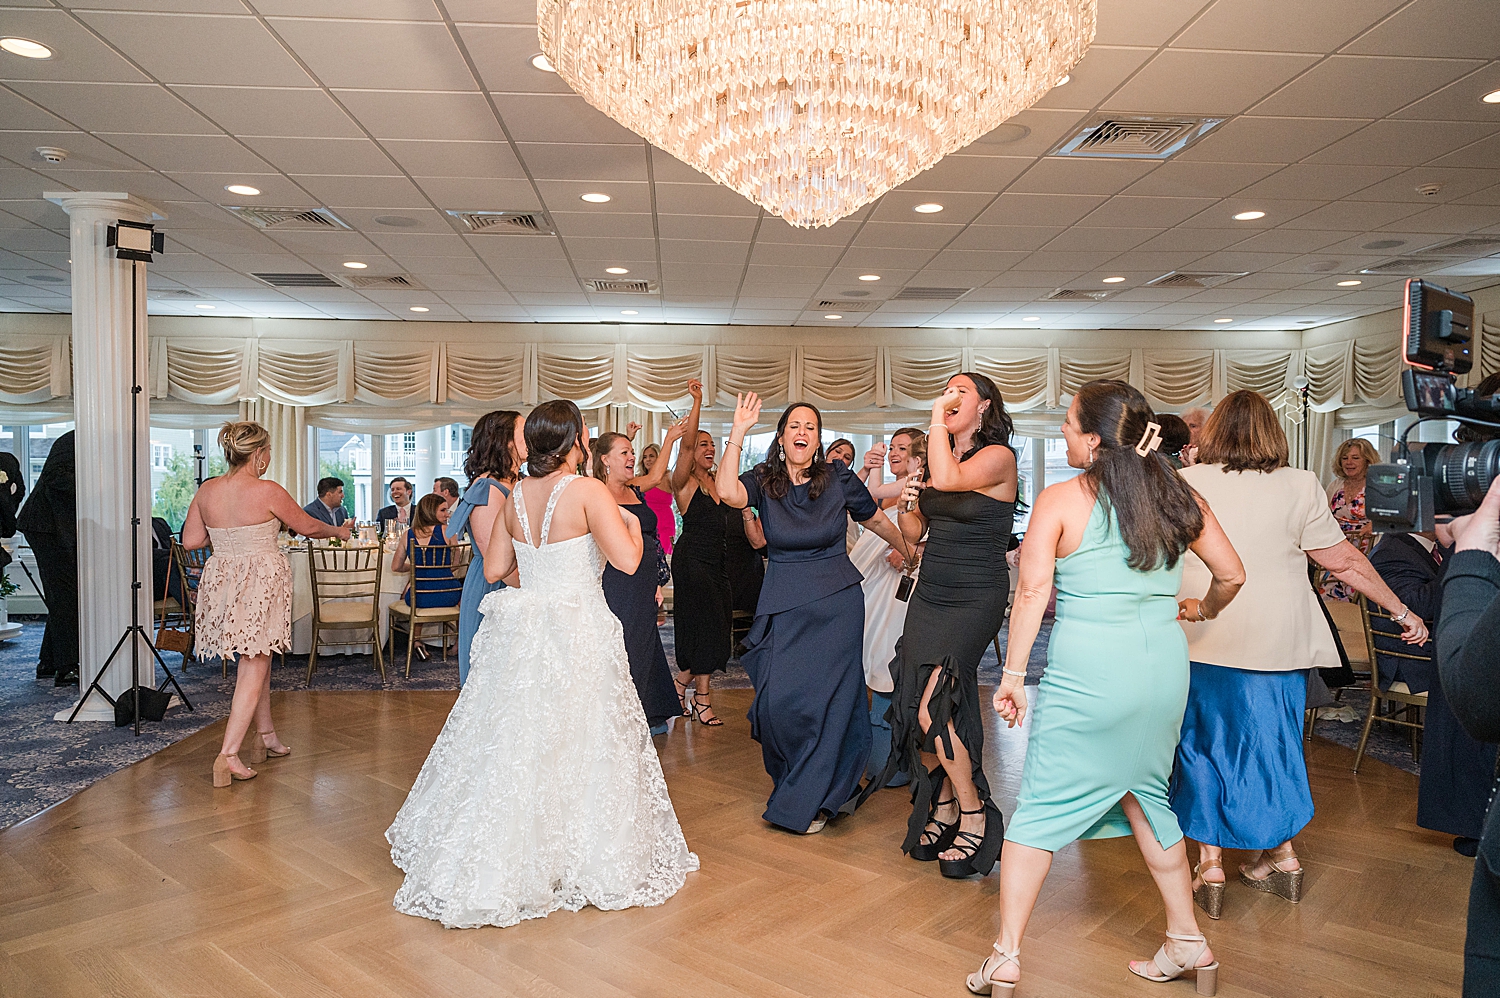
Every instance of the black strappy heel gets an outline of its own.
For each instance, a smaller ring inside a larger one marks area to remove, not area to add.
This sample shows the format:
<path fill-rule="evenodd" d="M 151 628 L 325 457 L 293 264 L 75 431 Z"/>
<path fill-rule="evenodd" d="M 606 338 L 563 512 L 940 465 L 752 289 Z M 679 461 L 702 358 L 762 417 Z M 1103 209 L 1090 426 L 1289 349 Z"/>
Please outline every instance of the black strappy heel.
<path fill-rule="evenodd" d="M 989 870 L 979 871 L 974 864 L 975 857 L 990 837 L 994 820 L 987 818 L 984 833 L 980 835 L 964 831 L 957 831 L 950 847 L 965 853 L 964 857 L 958 860 L 938 859 L 940 871 L 945 878 L 956 879 L 963 879 L 978 873 L 988 874 Z M 960 815 L 986 813 L 983 805 L 980 809 L 973 811 L 960 810 Z"/>
<path fill-rule="evenodd" d="M 959 822 L 945 823 L 933 817 L 939 807 L 958 802 L 956 797 L 946 800 L 934 802 L 928 821 L 929 825 L 937 825 L 938 831 L 934 833 L 930 828 L 924 828 L 918 843 L 908 854 L 914 859 L 925 862 L 938 861 L 939 854 L 951 847 L 958 832 Z M 928 841 L 935 834 L 936 838 Z"/>
<path fill-rule="evenodd" d="M 702 725 L 711 727 L 722 726 L 723 722 L 716 715 L 704 720 L 703 714 L 712 707 L 711 702 L 699 701 L 700 693 L 694 692 L 693 699 L 692 718 Z"/>

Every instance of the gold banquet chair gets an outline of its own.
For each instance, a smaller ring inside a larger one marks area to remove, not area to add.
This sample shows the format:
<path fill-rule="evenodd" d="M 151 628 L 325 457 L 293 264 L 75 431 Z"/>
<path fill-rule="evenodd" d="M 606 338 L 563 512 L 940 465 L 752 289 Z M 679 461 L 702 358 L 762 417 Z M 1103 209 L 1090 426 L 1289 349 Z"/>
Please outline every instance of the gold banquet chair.
<path fill-rule="evenodd" d="M 370 630 L 376 665 L 383 683 L 386 677 L 379 631 L 379 609 L 380 581 L 384 557 L 383 547 L 375 544 L 336 546 L 308 541 L 308 560 L 313 601 L 311 646 L 309 651 L 306 683 L 310 686 L 318 655 L 321 631 Z M 341 638 L 336 644 L 353 643 Z"/>
<path fill-rule="evenodd" d="M 1412 647 L 1400 642 L 1399 635 L 1395 636 L 1373 629 L 1372 618 L 1392 619 L 1390 614 L 1378 606 L 1373 607 L 1363 596 L 1359 601 L 1366 647 L 1370 665 L 1370 699 L 1366 720 L 1357 749 L 1353 772 L 1357 773 L 1373 723 L 1381 723 L 1407 727 L 1411 732 L 1413 759 L 1420 762 L 1420 736 L 1424 727 L 1424 711 L 1428 704 L 1428 693 L 1412 693 L 1404 682 L 1396 681 L 1386 690 L 1380 689 L 1378 656 L 1424 662 L 1435 663 L 1432 655 L 1416 654 L 1404 649 Z M 1401 650 L 1377 649 L 1376 638 L 1385 640 L 1387 644 L 1399 644 Z M 1383 703 L 1389 705 L 1390 712 L 1377 715 L 1377 709 Z"/>
<path fill-rule="evenodd" d="M 168 569 L 168 588 L 174 575 L 178 578 L 185 602 L 181 603 L 175 598 L 163 594 L 155 603 L 158 622 L 157 649 L 183 652 L 183 669 L 192 662 L 196 638 L 195 620 L 198 589 L 204 568 L 212 554 L 211 544 L 198 549 L 186 549 L 174 536 Z M 227 661 L 221 664 L 223 673 L 227 676 Z"/>
<path fill-rule="evenodd" d="M 409 563 L 412 567 L 410 584 L 414 604 L 416 594 L 435 595 L 461 593 L 472 556 L 472 542 L 461 541 L 442 545 L 414 546 Z M 415 643 L 425 635 L 427 628 L 436 625 L 442 639 L 443 661 L 447 662 L 449 641 L 452 636 L 456 649 L 460 605 L 412 608 L 403 598 L 391 604 L 388 610 L 388 638 L 391 656 L 395 657 L 395 635 L 398 629 L 407 634 L 405 675 L 409 679 Z M 452 570 L 450 576 L 421 578 L 417 576 L 416 569 L 447 568 Z"/>

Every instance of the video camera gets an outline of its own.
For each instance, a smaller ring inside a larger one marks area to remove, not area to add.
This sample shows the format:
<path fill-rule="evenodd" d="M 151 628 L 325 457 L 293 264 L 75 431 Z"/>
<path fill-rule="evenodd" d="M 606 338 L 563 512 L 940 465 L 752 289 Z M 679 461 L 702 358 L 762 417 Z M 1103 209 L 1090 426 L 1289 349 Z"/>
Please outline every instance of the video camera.
<path fill-rule="evenodd" d="M 1403 339 L 1407 369 L 1402 372 L 1403 395 L 1408 410 L 1422 416 L 1401 434 L 1393 463 L 1376 465 L 1368 469 L 1365 493 L 1366 510 L 1377 532 L 1432 531 L 1436 514 L 1463 514 L 1475 511 L 1492 483 L 1500 476 L 1500 438 L 1452 444 L 1430 444 L 1411 450 L 1406 440 L 1411 428 L 1424 421 L 1451 420 L 1485 429 L 1485 436 L 1500 437 L 1500 395 L 1482 396 L 1456 386 L 1456 377 L 1473 369 L 1473 299 L 1422 280 L 1413 279 L 1406 282 Z"/>

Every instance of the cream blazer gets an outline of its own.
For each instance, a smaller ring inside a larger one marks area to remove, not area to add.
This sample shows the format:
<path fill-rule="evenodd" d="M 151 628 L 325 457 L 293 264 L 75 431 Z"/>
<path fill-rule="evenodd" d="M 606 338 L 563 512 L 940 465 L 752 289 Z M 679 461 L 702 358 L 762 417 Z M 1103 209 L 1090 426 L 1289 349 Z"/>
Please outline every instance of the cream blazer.
<path fill-rule="evenodd" d="M 1337 650 L 1308 578 L 1306 551 L 1334 547 L 1345 537 L 1330 509 L 1326 493 L 1314 473 L 1285 467 L 1272 472 L 1226 472 L 1221 465 L 1194 465 L 1179 472 L 1207 502 L 1245 566 L 1246 582 L 1235 598 L 1214 621 L 1183 623 L 1191 661 L 1249 670 L 1271 672 L 1340 666 Z M 1203 597 L 1212 578 L 1204 562 L 1190 551 L 1186 554 L 1179 599 Z"/>

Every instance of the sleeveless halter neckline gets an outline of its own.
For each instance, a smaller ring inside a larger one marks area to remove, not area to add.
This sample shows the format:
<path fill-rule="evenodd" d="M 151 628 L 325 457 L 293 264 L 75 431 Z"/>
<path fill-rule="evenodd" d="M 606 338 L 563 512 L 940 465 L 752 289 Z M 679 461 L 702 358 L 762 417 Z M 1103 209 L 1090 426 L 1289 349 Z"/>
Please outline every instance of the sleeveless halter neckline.
<path fill-rule="evenodd" d="M 527 544 L 536 550 L 549 545 L 550 527 L 556 505 L 565 487 L 579 476 L 575 474 L 565 476 L 556 483 L 548 497 L 541 529 L 541 538 L 539 543 L 533 540 L 524 498 L 516 504 L 517 516 L 523 531 L 524 538 Z M 519 481 L 514 491 L 519 494 L 521 490 Z M 590 536 L 584 534 L 579 537 Z"/>

